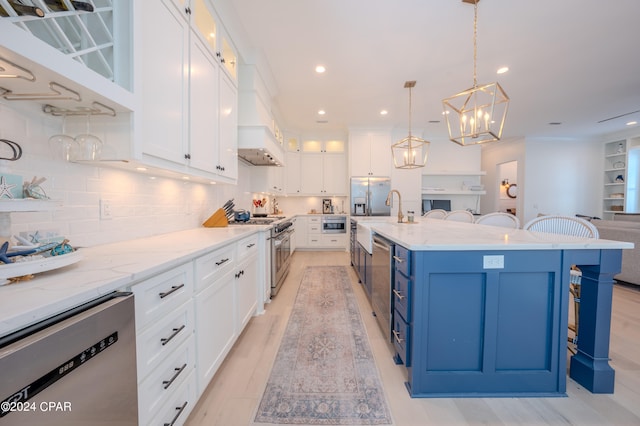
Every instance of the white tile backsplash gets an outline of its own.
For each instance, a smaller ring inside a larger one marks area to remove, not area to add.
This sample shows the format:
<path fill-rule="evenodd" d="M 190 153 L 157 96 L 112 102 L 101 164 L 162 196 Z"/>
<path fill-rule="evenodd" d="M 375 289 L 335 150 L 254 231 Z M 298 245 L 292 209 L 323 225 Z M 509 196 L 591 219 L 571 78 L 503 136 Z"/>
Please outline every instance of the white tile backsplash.
<path fill-rule="evenodd" d="M 31 104 L 0 103 L 0 137 L 12 140 L 20 144 L 23 150 L 23 157 L 15 163 L 0 159 L 0 172 L 22 175 L 26 182 L 35 176 L 47 178 L 42 186 L 50 198 L 61 201 L 61 208 L 48 212 L 11 213 L 12 234 L 40 230 L 58 230 L 69 239 L 74 246 L 91 246 L 187 229 L 196 228 L 229 198 L 236 198 L 236 204 L 249 203 L 251 198 L 247 188 L 248 173 L 245 166 L 239 164 L 239 185 L 218 184 L 214 185 L 196 183 L 159 177 L 152 179 L 147 175 L 91 165 L 68 163 L 54 156 L 48 145 L 49 136 L 61 132 L 62 119 L 45 115 L 38 106 Z M 110 200 L 114 218 L 107 220 L 100 219 L 100 199 Z"/>

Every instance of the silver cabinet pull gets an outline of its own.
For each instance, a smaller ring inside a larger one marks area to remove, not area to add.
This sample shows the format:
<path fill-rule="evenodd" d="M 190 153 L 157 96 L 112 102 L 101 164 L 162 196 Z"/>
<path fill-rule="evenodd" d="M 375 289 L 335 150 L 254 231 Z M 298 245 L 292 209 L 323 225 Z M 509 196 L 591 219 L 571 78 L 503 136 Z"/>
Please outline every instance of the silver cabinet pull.
<path fill-rule="evenodd" d="M 163 381 L 163 388 L 166 390 L 175 380 L 182 372 L 186 367 L 188 365 L 185 363 L 182 367 L 173 369 L 177 372 L 171 377 L 171 379 L 167 381 Z"/>
<path fill-rule="evenodd" d="M 401 338 L 400 337 L 400 333 L 395 330 L 392 331 L 392 332 L 397 342 L 401 344 L 401 343 L 405 341 L 405 339 Z"/>
<path fill-rule="evenodd" d="M 186 327 L 185 325 L 180 326 L 182 327 L 177 328 L 173 328 L 173 333 L 167 338 L 161 338 L 161 342 L 163 346 L 170 342 L 174 337 Z"/>
<path fill-rule="evenodd" d="M 395 289 L 393 289 L 393 293 L 401 300 L 405 298 L 405 296 L 404 296 L 399 292 Z"/>
<path fill-rule="evenodd" d="M 182 413 L 187 405 L 187 401 L 185 401 L 183 405 L 175 408 L 178 412 L 172 420 L 171 423 L 164 423 L 164 426 L 173 426 L 177 420 L 178 418 Z"/>
<path fill-rule="evenodd" d="M 216 266 L 219 266 L 225 263 L 231 259 L 227 258 L 224 258 L 217 262 L 215 262 Z"/>
<path fill-rule="evenodd" d="M 405 260 L 395 255 L 393 257 L 396 262 L 400 263 L 404 263 Z"/>
<path fill-rule="evenodd" d="M 159 293 L 159 295 L 161 299 L 166 297 L 178 290 L 184 287 L 185 285 L 183 282 L 182 284 L 175 286 L 171 286 L 170 290 L 167 290 L 169 291 Z"/>

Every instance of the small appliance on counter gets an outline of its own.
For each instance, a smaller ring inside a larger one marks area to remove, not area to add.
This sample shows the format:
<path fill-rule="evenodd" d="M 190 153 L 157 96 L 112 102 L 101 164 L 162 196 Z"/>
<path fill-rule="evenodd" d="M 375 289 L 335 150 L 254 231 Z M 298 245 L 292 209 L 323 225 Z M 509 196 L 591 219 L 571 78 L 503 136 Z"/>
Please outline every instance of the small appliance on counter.
<path fill-rule="evenodd" d="M 331 199 L 323 199 L 323 204 L 322 202 L 323 208 L 323 214 L 332 214 L 333 212 L 333 208 Z"/>
<path fill-rule="evenodd" d="M 234 220 L 237 222 L 244 222 L 249 221 L 251 215 L 249 211 L 243 209 L 239 209 L 234 211 Z"/>

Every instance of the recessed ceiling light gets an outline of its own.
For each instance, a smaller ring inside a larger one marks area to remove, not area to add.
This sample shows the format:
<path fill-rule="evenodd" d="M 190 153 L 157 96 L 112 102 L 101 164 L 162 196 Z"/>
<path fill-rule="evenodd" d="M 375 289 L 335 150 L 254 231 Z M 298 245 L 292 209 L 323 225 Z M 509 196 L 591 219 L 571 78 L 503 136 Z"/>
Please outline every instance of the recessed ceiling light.
<path fill-rule="evenodd" d="M 317 65 L 315 69 L 316 72 L 320 74 L 325 72 L 326 70 L 325 66 L 321 65 Z"/>
<path fill-rule="evenodd" d="M 147 168 L 143 167 L 137 167 L 136 170 L 141 171 L 147 171 Z"/>
<path fill-rule="evenodd" d="M 387 115 L 388 113 L 388 111 L 383 109 L 383 110 L 380 111 L 380 115 Z"/>
<path fill-rule="evenodd" d="M 626 125 L 629 126 L 635 125 L 639 122 L 635 121 L 629 121 L 631 122 L 627 122 Z"/>
<path fill-rule="evenodd" d="M 509 67 L 505 66 L 503 67 L 502 67 L 497 70 L 497 74 L 503 74 L 509 71 Z"/>
<path fill-rule="evenodd" d="M 326 114 L 325 110 L 319 110 L 318 113 L 320 115 L 324 115 Z"/>

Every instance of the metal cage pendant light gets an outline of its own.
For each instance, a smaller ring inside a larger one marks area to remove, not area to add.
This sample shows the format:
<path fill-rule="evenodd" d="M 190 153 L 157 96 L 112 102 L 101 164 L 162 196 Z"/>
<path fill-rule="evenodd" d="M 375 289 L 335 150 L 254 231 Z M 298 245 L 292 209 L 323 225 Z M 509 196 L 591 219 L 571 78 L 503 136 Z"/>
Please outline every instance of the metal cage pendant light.
<path fill-rule="evenodd" d="M 450 140 L 463 146 L 479 144 L 496 141 L 501 139 L 509 102 L 509 98 L 498 82 L 478 86 L 477 79 L 477 3 L 481 0 L 462 0 L 464 3 L 474 3 L 473 54 L 473 87 L 443 100 L 444 114 L 446 119 Z"/>
<path fill-rule="evenodd" d="M 425 166 L 427 159 L 429 146 L 430 142 L 417 137 L 411 134 L 411 117 L 412 113 L 411 106 L 411 90 L 415 85 L 417 81 L 406 81 L 404 87 L 409 89 L 409 133 L 407 137 L 392 145 L 392 153 L 395 168 L 404 169 L 413 169 Z"/>

